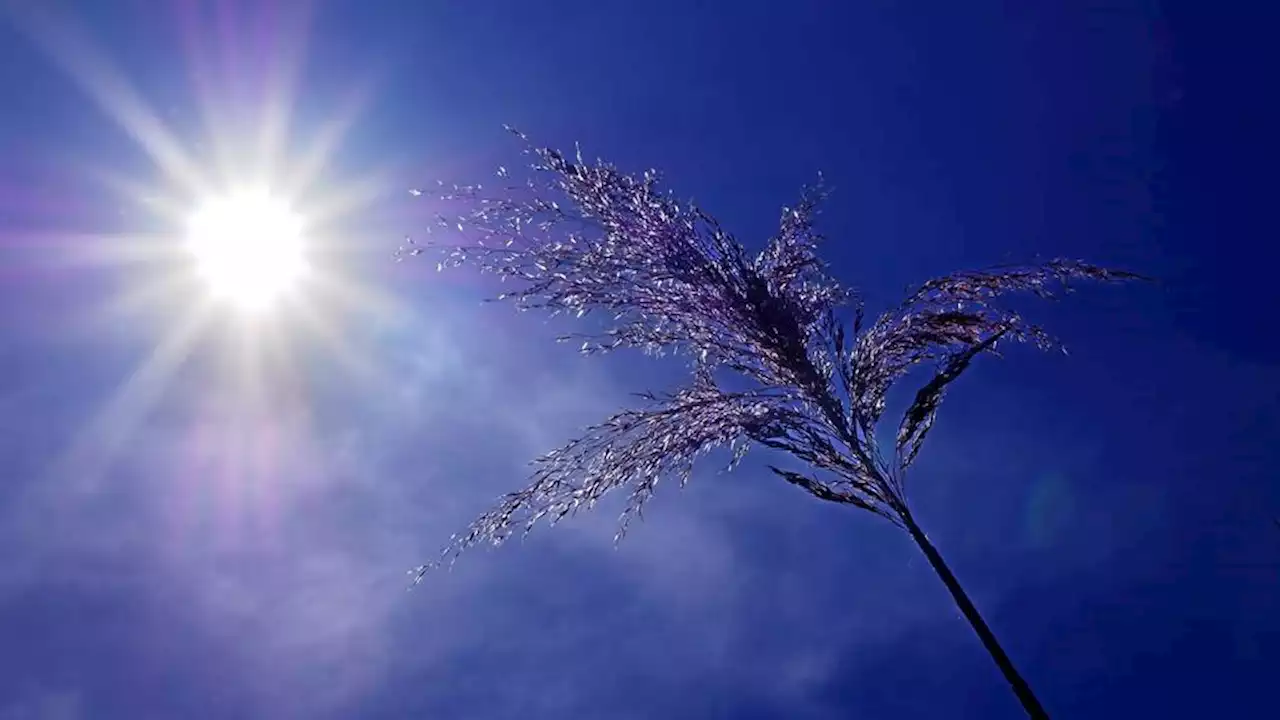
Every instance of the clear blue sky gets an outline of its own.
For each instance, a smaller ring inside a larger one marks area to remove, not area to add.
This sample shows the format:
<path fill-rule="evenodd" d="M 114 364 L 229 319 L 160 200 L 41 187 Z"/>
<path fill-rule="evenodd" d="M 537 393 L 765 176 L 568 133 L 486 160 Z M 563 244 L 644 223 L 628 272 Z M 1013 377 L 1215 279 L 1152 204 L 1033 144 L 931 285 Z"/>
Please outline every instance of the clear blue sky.
<path fill-rule="evenodd" d="M 466 278 L 390 261 L 392 250 L 427 217 L 405 190 L 436 179 L 474 181 L 521 160 L 502 123 L 637 170 L 656 165 L 680 195 L 695 197 L 750 246 L 762 241 L 798 188 L 822 170 L 837 190 L 823 219 L 833 269 L 881 309 L 909 283 L 955 268 L 1065 254 L 1160 276 L 1152 288 L 1090 288 L 1064 303 L 1029 309 L 1072 348 L 1068 358 L 1019 350 L 983 363 L 954 390 L 912 482 L 917 513 L 1055 718 L 1272 716 L 1280 661 L 1279 343 L 1274 329 L 1276 106 L 1268 47 L 1276 21 L 1215 3 L 595 1 L 390 2 L 188 1 L 12 2 L 0 30 L 0 591 L 0 718 L 951 718 L 1019 718 L 1018 705 L 910 541 L 876 518 L 817 503 L 751 466 L 727 477 L 708 467 L 685 491 L 666 490 L 619 549 L 611 548 L 613 506 L 494 553 L 480 552 L 407 594 L 405 574 L 498 495 L 521 484 L 524 462 L 679 369 L 642 358 L 579 360 L 543 321 L 478 303 L 486 288 Z M 162 135 L 208 179 L 221 141 L 245 159 L 274 107 L 287 166 L 322 158 L 299 204 L 325 210 L 324 261 L 339 287 L 311 301 L 315 323 L 282 322 L 256 335 L 215 319 L 183 340 L 194 296 L 140 290 L 179 272 L 177 227 L 158 207 L 181 195 Z M 236 364 L 253 342 L 274 351 L 257 371 Z"/>

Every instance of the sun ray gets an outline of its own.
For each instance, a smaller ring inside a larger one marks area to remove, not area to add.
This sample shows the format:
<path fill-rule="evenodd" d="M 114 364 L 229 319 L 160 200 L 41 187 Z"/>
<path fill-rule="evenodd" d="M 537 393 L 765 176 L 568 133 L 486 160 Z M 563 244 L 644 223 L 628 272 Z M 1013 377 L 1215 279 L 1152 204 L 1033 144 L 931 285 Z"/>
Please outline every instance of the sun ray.
<path fill-rule="evenodd" d="M 201 13 L 201 9 L 210 9 L 209 5 L 188 2 L 178 6 L 180 31 L 184 39 L 188 82 L 195 91 L 193 95 L 204 132 L 203 153 L 213 165 L 217 179 L 222 179 L 233 173 L 244 158 L 235 156 L 231 142 L 233 138 L 226 130 L 226 125 L 234 120 L 225 109 L 228 97 L 232 95 L 229 85 L 236 74 L 228 65 L 237 55 L 228 45 L 236 40 L 235 35 L 225 33 L 220 42 L 210 48 L 203 40 L 209 33 L 209 28 L 225 24 L 212 21 Z M 226 13 L 226 5 L 212 7 Z M 213 49 L 221 49 L 222 53 L 215 53 Z"/>
<path fill-rule="evenodd" d="M 262 170 L 269 176 L 275 176 L 281 169 L 271 165 L 287 154 L 289 148 L 287 142 L 309 36 L 308 29 L 311 23 L 313 9 L 310 2 L 299 1 L 272 6 L 288 15 L 279 21 L 282 27 L 274 29 L 267 41 L 272 43 L 275 61 L 268 66 L 266 97 L 263 106 L 257 153 L 269 165 Z"/>
<path fill-rule="evenodd" d="M 303 194 L 314 183 L 321 172 L 331 160 L 334 153 L 366 109 L 372 86 L 372 82 L 366 82 L 348 93 L 344 101 L 322 126 L 301 156 L 283 176 L 282 186 L 286 192 L 292 194 Z"/>
<path fill-rule="evenodd" d="M 195 96 L 213 162 L 220 180 L 234 178 L 251 165 L 257 175 L 274 176 L 279 169 L 275 164 L 288 153 L 288 140 L 297 92 L 300 85 L 314 8 L 310 0 L 285 3 L 215 4 L 185 3 L 179 6 L 175 19 L 187 59 L 187 81 L 196 91 Z M 245 88 L 246 79 L 251 79 L 252 87 Z"/>
<path fill-rule="evenodd" d="M 114 325 L 136 319 L 140 315 L 156 308 L 170 307 L 186 298 L 192 297 L 193 278 L 174 272 L 169 272 L 147 282 L 138 284 L 112 298 L 95 311 L 88 326 L 89 331 L 104 332 Z"/>
<path fill-rule="evenodd" d="M 84 164 L 86 173 L 99 182 L 106 191 L 126 200 L 135 208 L 144 211 L 146 215 L 161 221 L 168 227 L 178 227 L 185 219 L 186 215 L 190 210 L 190 198 L 181 197 L 186 194 L 172 189 L 162 192 L 153 185 L 149 185 L 111 169 L 91 166 Z M 211 184 L 207 180 L 202 182 L 202 186 L 207 187 Z"/>
<path fill-rule="evenodd" d="M 169 177 L 193 194 L 201 194 L 207 189 L 190 158 L 166 127 L 146 106 L 137 92 L 109 59 L 92 44 L 84 31 L 67 15 L 58 16 L 46 5 L 29 5 L 18 15 L 19 23 L 30 35 L 99 106 L 121 129 L 131 136 Z"/>
<path fill-rule="evenodd" d="M 320 226 L 364 208 L 378 198 L 387 196 L 391 187 L 390 181 L 379 175 L 370 175 L 357 179 L 349 179 L 341 185 L 316 193 L 309 205 L 312 209 L 309 214 L 309 218 L 315 225 Z"/>
<path fill-rule="evenodd" d="M 158 234 L 44 232 L 27 234 L 19 237 L 6 237 L 6 244 L 11 248 L 23 247 L 38 248 L 43 254 L 42 266 L 51 269 L 78 269 L 119 268 L 153 263 L 174 255 L 169 236 Z"/>
<path fill-rule="evenodd" d="M 166 324 L 153 349 L 72 440 L 55 470 L 91 491 L 130 446 L 198 344 L 224 353 L 226 364 L 195 362 L 204 382 L 217 386 L 207 396 L 235 429 L 236 446 L 226 448 L 228 466 L 265 474 L 288 448 L 268 447 L 278 418 L 304 422 L 308 411 L 302 351 L 312 351 L 367 388 L 393 388 L 396 378 L 352 341 L 347 324 L 357 319 L 395 317 L 404 311 L 387 295 L 358 283 L 348 267 L 323 267 L 325 252 L 342 254 L 338 244 L 323 239 L 344 218 L 390 190 L 385 174 L 325 182 L 348 136 L 368 108 L 375 83 L 369 79 L 350 89 L 319 123 L 309 142 L 290 141 L 312 9 L 310 0 L 266 6 L 252 3 L 181 3 L 175 18 L 196 106 L 192 124 L 205 126 L 198 138 L 180 140 L 147 104 L 126 75 L 97 47 L 82 19 L 32 3 L 19 24 L 105 115 L 128 135 L 154 164 L 160 183 L 92 165 L 92 159 L 76 158 L 77 167 L 122 201 L 140 226 L 137 233 L 65 235 L 52 244 L 63 262 L 79 267 L 128 271 L 117 278 L 124 287 L 96 307 L 85 330 L 105 334 L 141 318 Z M 272 291 L 271 312 L 229 312 L 237 303 L 214 304 L 213 299 L 233 300 L 261 285 L 292 280 L 297 285 L 288 293 Z M 297 273 L 296 253 L 305 256 L 306 271 Z M 250 492 L 276 492 L 267 485 L 258 484 Z"/>
<path fill-rule="evenodd" d="M 75 487 L 83 491 L 95 491 L 100 479 L 133 435 L 138 426 L 166 390 L 172 378 L 200 337 L 207 323 L 208 313 L 198 308 L 192 312 L 162 340 L 140 367 L 136 369 L 76 438 L 58 466 L 59 476 L 69 476 Z"/>
<path fill-rule="evenodd" d="M 334 359 L 351 378 L 366 386 L 377 387 L 395 382 L 369 355 L 356 352 L 349 341 L 328 318 L 333 317 L 317 302 L 298 305 L 294 314 L 298 322 L 302 324 L 309 335 L 322 345 L 330 358 Z M 315 287 L 315 296 L 337 305 L 346 311 L 357 313 L 365 317 L 388 317 L 400 314 L 404 311 L 390 298 L 353 290 L 350 285 L 318 273 L 311 281 Z"/>

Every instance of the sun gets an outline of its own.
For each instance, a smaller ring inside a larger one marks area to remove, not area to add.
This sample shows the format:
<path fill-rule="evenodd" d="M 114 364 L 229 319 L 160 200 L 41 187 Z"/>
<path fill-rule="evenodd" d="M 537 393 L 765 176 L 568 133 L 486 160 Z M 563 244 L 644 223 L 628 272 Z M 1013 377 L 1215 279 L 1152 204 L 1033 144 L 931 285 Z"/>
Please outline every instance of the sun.
<path fill-rule="evenodd" d="M 269 309 L 290 292 L 307 269 L 304 250 L 302 218 L 283 200 L 274 196 L 264 187 L 251 187 L 204 200 L 189 217 L 187 242 L 199 272 L 214 295 L 240 310 L 256 313 Z"/>

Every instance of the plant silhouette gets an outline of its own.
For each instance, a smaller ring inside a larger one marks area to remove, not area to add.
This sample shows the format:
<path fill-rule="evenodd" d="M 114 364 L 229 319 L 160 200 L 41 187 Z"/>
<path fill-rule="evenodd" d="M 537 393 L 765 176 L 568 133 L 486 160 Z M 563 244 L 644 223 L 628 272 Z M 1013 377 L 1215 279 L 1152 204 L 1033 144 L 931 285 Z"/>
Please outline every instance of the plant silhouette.
<path fill-rule="evenodd" d="M 1002 295 L 1021 292 L 1047 297 L 1069 290 L 1073 281 L 1127 281 L 1139 276 L 1071 260 L 954 273 L 925 282 L 894 307 L 866 323 L 859 298 L 832 278 L 816 252 L 822 239 L 813 225 L 826 191 L 822 185 L 806 189 L 795 207 L 782 209 L 778 231 L 759 254 L 750 253 L 710 215 L 660 189 L 658 173 L 627 174 L 606 163 L 533 146 L 518 132 L 532 161 L 528 180 L 514 185 L 504 167 L 498 173 L 507 185 L 492 193 L 480 186 L 452 187 L 427 195 L 446 206 L 461 206 L 461 215 L 440 216 L 424 241 L 408 240 L 401 254 L 437 253 L 440 269 L 471 263 L 502 278 L 512 289 L 498 297 L 520 307 L 583 317 L 594 329 L 572 337 L 586 354 L 635 347 L 654 354 L 674 353 L 691 360 L 692 378 L 686 386 L 660 394 L 644 393 L 642 406 L 619 412 L 535 461 L 528 485 L 509 494 L 449 543 L 439 560 L 413 570 L 416 579 L 477 543 L 499 543 L 541 521 L 552 523 L 619 489 L 630 493 L 619 527 L 619 537 L 665 477 L 687 483 L 697 458 L 716 448 L 731 447 L 734 466 L 753 443 L 790 456 L 802 464 L 802 471 L 769 465 L 777 476 L 817 498 L 871 512 L 904 530 L 920 548 L 1031 717 L 1048 715 L 912 513 L 907 496 L 908 471 L 921 450 L 947 390 L 979 356 L 1010 342 L 1029 342 L 1043 349 L 1055 344 L 1044 331 L 994 302 Z M 933 368 L 899 422 L 891 452 L 876 441 L 889 389 L 920 365 Z"/>

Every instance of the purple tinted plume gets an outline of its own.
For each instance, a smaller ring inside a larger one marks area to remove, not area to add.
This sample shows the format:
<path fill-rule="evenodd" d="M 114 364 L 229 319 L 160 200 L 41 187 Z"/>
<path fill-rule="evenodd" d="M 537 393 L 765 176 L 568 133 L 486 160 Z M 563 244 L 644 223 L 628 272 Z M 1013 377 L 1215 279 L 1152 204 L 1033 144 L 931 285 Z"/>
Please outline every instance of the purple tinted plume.
<path fill-rule="evenodd" d="M 453 187 L 436 198 L 462 214 L 438 219 L 426 242 L 401 249 L 407 254 L 438 251 L 440 269 L 469 263 L 502 278 L 511 288 L 499 297 L 522 308 L 583 316 L 586 329 L 573 337 L 587 354 L 635 347 L 654 354 L 672 352 L 690 358 L 694 369 L 689 385 L 664 395 L 644 394 L 644 405 L 617 413 L 560 448 L 536 459 L 529 484 L 508 496 L 449 543 L 442 560 L 481 542 L 499 543 L 543 520 L 553 523 L 617 489 L 630 493 L 621 528 L 649 500 L 661 478 L 687 482 L 698 457 L 718 447 L 731 447 L 735 464 L 752 442 L 792 456 L 805 470 L 771 467 L 780 477 L 821 499 L 853 505 L 900 524 L 906 505 L 904 474 L 921 449 L 947 387 L 983 352 L 993 351 L 1002 340 L 1030 341 L 1044 348 L 1051 342 L 1043 331 L 993 303 L 1003 294 L 1025 291 L 1043 297 L 1068 289 L 1075 280 L 1120 281 L 1136 275 L 1069 260 L 954 274 L 926 282 L 901 303 L 864 328 L 861 305 L 829 275 L 817 252 L 822 239 L 813 224 L 826 192 L 821 183 L 804 191 L 795 207 L 782 209 L 778 230 L 760 253 L 752 255 L 708 213 L 662 189 L 656 171 L 628 175 L 611 165 L 547 148 L 528 148 L 533 161 L 527 181 L 489 194 L 481 186 Z M 920 364 L 936 368 L 900 420 L 893 457 L 886 459 L 874 440 L 889 388 Z M 854 319 L 848 329 L 837 317 L 843 305 Z M 417 579 L 439 562 L 417 568 Z"/>

